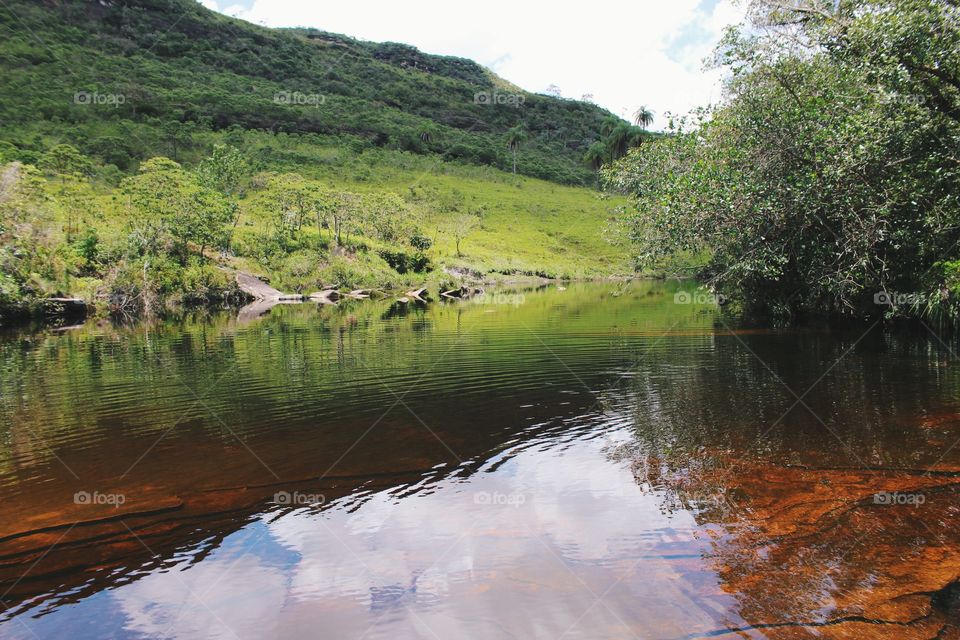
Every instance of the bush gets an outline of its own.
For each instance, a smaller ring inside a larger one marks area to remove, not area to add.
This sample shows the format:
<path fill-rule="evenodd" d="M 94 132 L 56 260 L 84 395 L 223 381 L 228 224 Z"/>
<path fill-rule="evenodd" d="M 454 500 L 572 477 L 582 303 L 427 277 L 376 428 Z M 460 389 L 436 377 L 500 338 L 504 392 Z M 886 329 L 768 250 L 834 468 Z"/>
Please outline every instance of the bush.
<path fill-rule="evenodd" d="M 419 273 L 430 270 L 432 267 L 429 258 L 421 252 L 412 255 L 400 250 L 379 250 L 378 254 L 386 263 L 398 273 L 403 274 L 410 272 Z"/>
<path fill-rule="evenodd" d="M 323 263 L 323 256 L 314 251 L 308 250 L 301 250 L 290 254 L 283 258 L 279 268 L 279 277 L 276 285 L 282 289 L 300 293 L 309 293 L 318 289 L 324 284 L 320 280 L 320 268 Z"/>

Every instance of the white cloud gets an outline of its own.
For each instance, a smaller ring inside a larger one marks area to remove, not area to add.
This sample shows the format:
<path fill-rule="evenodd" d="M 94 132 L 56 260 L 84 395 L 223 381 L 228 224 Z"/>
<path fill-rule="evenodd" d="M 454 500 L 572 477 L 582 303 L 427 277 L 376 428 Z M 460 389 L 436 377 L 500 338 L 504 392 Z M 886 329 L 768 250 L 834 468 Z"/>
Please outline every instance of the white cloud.
<path fill-rule="evenodd" d="M 591 3 L 588 7 L 578 3 L 518 2 L 511 0 L 493 0 L 477 5 L 464 5 L 442 0 L 413 0 L 401 3 L 370 0 L 355 0 L 349 3 L 302 0 L 251 0 L 247 8 L 222 0 L 225 13 L 268 26 L 308 26 L 372 41 L 391 41 L 409 43 L 427 52 L 471 58 L 527 90 L 541 92 L 550 84 L 557 84 L 568 98 L 592 93 L 595 102 L 627 118 L 638 105 L 646 104 L 659 115 L 667 111 L 681 113 L 719 98 L 719 71 L 703 72 L 701 62 L 721 36 L 725 25 L 740 20 L 744 11 L 730 0 L 689 0 Z M 661 117 L 655 125 L 664 125 Z"/>

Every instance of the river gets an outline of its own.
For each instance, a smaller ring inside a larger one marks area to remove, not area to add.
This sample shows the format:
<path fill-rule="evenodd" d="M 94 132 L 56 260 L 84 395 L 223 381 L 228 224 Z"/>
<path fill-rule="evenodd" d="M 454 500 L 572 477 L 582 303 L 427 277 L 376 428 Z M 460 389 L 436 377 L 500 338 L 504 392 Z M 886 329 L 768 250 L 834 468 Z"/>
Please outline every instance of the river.
<path fill-rule="evenodd" d="M 960 369 L 946 339 L 929 330 L 895 331 L 870 323 L 842 328 L 755 326 L 736 321 L 689 283 L 634 281 L 500 290 L 475 299 L 423 304 L 373 301 L 277 306 L 261 317 L 222 311 L 121 326 L 102 321 L 62 330 L 7 332 L 0 340 L 0 638 L 640 638 L 960 638 L 960 489 Z"/>

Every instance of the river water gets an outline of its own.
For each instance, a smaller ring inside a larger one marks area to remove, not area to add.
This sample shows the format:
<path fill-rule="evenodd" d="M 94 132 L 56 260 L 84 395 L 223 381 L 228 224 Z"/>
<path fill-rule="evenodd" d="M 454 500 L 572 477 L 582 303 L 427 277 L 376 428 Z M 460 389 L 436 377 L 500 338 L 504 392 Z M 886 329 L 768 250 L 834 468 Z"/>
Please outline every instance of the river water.
<path fill-rule="evenodd" d="M 472 300 L 415 305 L 382 301 L 277 306 L 262 316 L 224 312 L 121 327 L 98 321 L 70 329 L 6 333 L 0 339 L 0 638 L 638 638 L 960 638 L 960 490 L 960 373 L 950 340 L 926 329 L 902 333 L 868 323 L 839 329 L 750 327 L 727 316 L 690 283 L 637 281 L 504 290 Z"/>

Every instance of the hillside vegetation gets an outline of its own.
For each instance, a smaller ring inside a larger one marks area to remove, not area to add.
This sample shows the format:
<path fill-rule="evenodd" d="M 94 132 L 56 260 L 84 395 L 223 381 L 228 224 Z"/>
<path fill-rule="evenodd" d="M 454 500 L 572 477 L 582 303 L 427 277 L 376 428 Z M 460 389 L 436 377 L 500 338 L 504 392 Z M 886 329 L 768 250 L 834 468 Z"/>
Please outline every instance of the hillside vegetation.
<path fill-rule="evenodd" d="M 77 296 L 118 312 L 154 311 L 174 302 L 216 304 L 240 301 L 232 275 L 239 270 L 257 274 L 284 291 L 308 293 L 325 286 L 395 290 L 425 283 L 452 285 L 459 279 L 575 278 L 629 274 L 631 269 L 617 240 L 614 210 L 623 202 L 596 191 L 597 168 L 654 136 L 590 103 L 522 92 L 470 60 L 429 55 L 403 44 L 371 43 L 310 29 L 268 29 L 210 12 L 192 0 L 68 2 L 8 2 L 0 6 L 0 174 L 0 315 L 28 311 L 47 296 Z"/>
<path fill-rule="evenodd" d="M 514 138 L 520 146 L 518 173 L 567 184 L 595 185 L 595 174 L 583 157 L 603 136 L 601 128 L 615 129 L 616 117 L 591 103 L 523 92 L 470 60 L 423 54 L 413 47 L 394 43 L 370 43 L 315 30 L 264 28 L 209 11 L 193 0 L 31 1 L 11 0 L 0 7 L 0 96 L 0 138 L 13 144 L 21 161 L 35 161 L 51 143 L 68 142 L 85 154 L 127 172 L 140 160 L 162 154 L 183 162 L 197 161 L 204 151 L 194 142 L 195 133 L 233 128 L 331 136 L 337 144 L 361 150 L 373 147 L 441 155 L 445 159 L 514 169 Z"/>
<path fill-rule="evenodd" d="M 77 295 L 106 309 L 131 314 L 159 310 L 171 303 L 221 304 L 241 301 L 232 274 L 238 270 L 262 275 L 274 286 L 290 292 L 310 293 L 324 287 L 402 291 L 414 286 L 453 287 L 462 279 L 513 280 L 535 277 L 576 278 L 629 274 L 624 248 L 617 246 L 613 210 L 619 201 L 594 191 L 518 176 L 487 167 L 461 166 L 406 152 L 371 150 L 358 153 L 294 136 L 246 133 L 245 144 L 267 156 L 298 158 L 262 166 L 231 145 L 213 144 L 211 155 L 190 168 L 162 156 L 140 163 L 138 171 L 114 184 L 98 176 L 103 170 L 68 144 L 55 146 L 42 155 L 36 166 L 16 161 L 0 166 L 0 315 L 29 311 L 36 302 L 50 296 Z"/>

